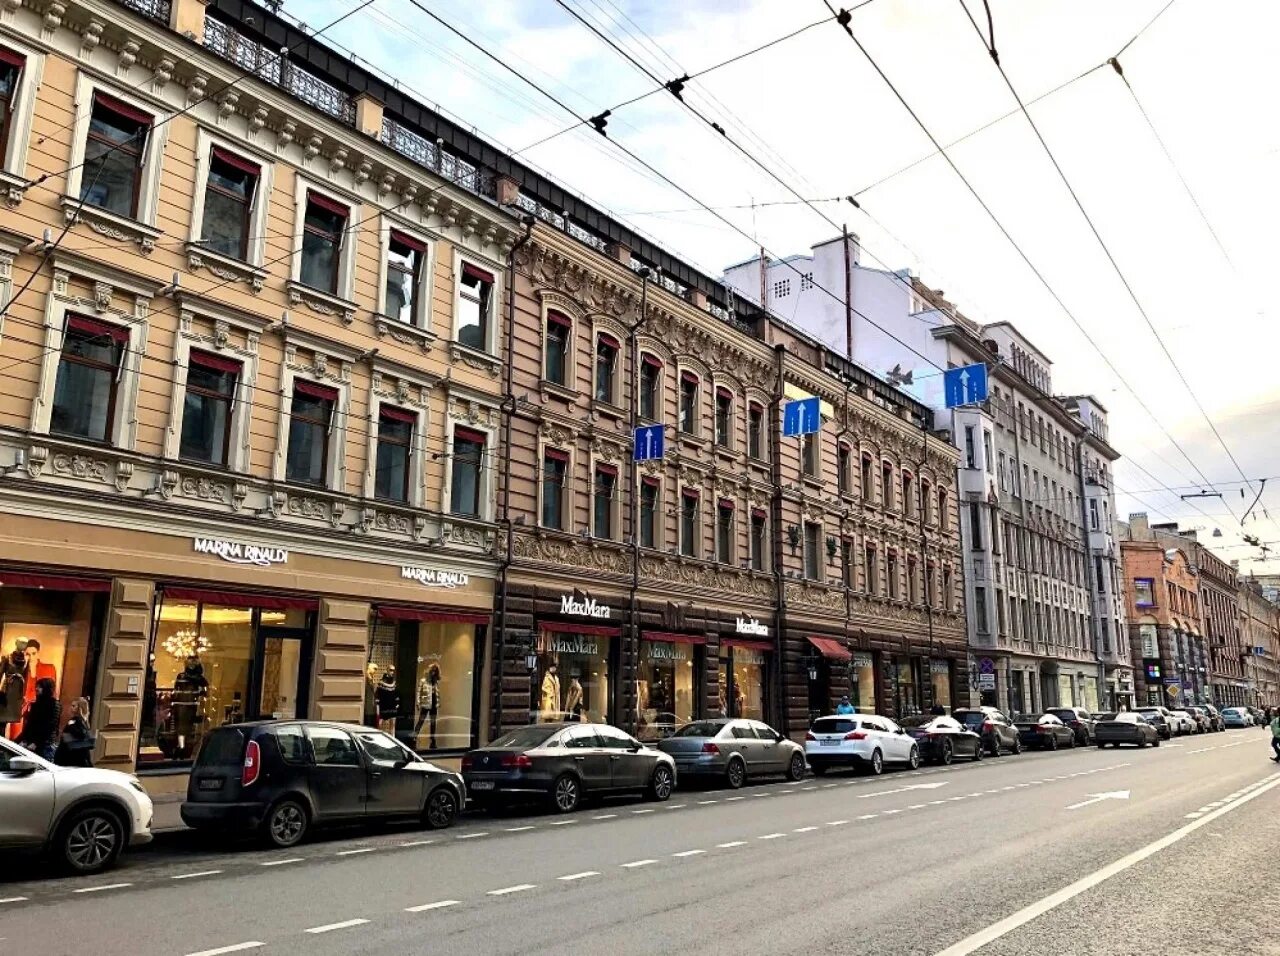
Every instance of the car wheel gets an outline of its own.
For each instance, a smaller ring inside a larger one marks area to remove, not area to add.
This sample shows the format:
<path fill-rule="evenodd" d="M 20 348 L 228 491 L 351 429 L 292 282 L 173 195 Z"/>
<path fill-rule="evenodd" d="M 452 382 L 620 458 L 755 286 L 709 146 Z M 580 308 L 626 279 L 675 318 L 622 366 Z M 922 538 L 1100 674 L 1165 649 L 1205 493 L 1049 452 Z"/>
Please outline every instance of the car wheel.
<path fill-rule="evenodd" d="M 939 764 L 946 766 L 951 764 L 954 756 L 952 742 L 944 739 L 938 760 Z"/>
<path fill-rule="evenodd" d="M 980 743 L 975 748 L 973 759 L 975 761 L 981 761 L 984 756 L 983 748 Z"/>
<path fill-rule="evenodd" d="M 913 745 L 909 753 L 908 760 L 907 762 L 910 769 L 914 770 L 919 768 L 921 760 L 919 750 L 917 746 Z"/>
<path fill-rule="evenodd" d="M 1160 741 L 1158 737 L 1152 742 L 1152 743 L 1154 747 L 1159 747 L 1160 745 Z"/>
<path fill-rule="evenodd" d="M 1069 739 L 1068 748 L 1074 749 L 1077 744 L 1077 739 L 1073 733 Z"/>
<path fill-rule="evenodd" d="M 745 765 L 741 758 L 735 756 L 730 759 L 726 769 L 726 781 L 730 789 L 739 789 L 746 783 L 746 772 Z"/>
<path fill-rule="evenodd" d="M 1050 735 L 1047 741 L 1044 745 L 1046 749 L 1057 751 L 1058 747 L 1058 741 L 1056 735 Z"/>
<path fill-rule="evenodd" d="M 655 769 L 651 780 L 647 796 L 651 799 L 657 801 L 665 801 L 669 799 L 674 789 L 674 776 L 670 768 L 663 764 L 659 764 Z"/>
<path fill-rule="evenodd" d="M 124 840 L 124 827 L 117 814 L 106 808 L 86 808 L 71 815 L 61 826 L 55 846 L 59 858 L 68 870 L 81 875 L 88 875 L 100 872 L 112 866 L 123 848 Z"/>
<path fill-rule="evenodd" d="M 804 778 L 806 771 L 806 764 L 805 757 L 800 753 L 794 753 L 788 765 L 787 779 L 791 781 L 798 781 Z"/>
<path fill-rule="evenodd" d="M 306 834 L 309 824 L 308 814 L 304 806 L 297 799 L 287 798 L 273 805 L 263 822 L 263 835 L 270 845 L 280 848 L 287 848 L 298 844 Z"/>
<path fill-rule="evenodd" d="M 570 813 L 577 809 L 583 797 L 581 784 L 577 777 L 565 772 L 554 780 L 550 794 L 552 807 L 558 813 Z"/>
<path fill-rule="evenodd" d="M 883 757 L 880 749 L 874 750 L 869 765 L 869 771 L 873 776 L 877 776 L 883 774 Z"/>
<path fill-rule="evenodd" d="M 1021 739 L 1017 737 L 1013 745 L 1012 752 L 1014 755 L 1018 755 L 1022 752 L 1022 748 Z"/>
<path fill-rule="evenodd" d="M 426 806 L 423 813 L 423 822 L 429 829 L 444 829 L 452 826 L 456 819 L 459 809 L 459 802 L 457 796 L 453 790 L 446 786 L 440 786 L 429 794 Z"/>

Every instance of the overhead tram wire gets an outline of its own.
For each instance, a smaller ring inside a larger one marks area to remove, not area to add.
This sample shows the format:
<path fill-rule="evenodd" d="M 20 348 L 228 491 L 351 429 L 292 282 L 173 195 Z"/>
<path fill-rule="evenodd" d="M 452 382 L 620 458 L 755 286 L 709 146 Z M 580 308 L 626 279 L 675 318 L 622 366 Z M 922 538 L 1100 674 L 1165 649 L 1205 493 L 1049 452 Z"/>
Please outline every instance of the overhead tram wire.
<path fill-rule="evenodd" d="M 1173 356 L 1167 344 L 1144 307 L 1128 277 L 1121 268 L 1052 150 L 1025 105 L 1000 61 L 995 46 L 989 44 L 964 0 L 957 0 L 1006 85 L 1099 246 L 1179 379 L 1225 454 L 1242 478 L 1248 477 L 1205 408 L 1194 388 Z"/>

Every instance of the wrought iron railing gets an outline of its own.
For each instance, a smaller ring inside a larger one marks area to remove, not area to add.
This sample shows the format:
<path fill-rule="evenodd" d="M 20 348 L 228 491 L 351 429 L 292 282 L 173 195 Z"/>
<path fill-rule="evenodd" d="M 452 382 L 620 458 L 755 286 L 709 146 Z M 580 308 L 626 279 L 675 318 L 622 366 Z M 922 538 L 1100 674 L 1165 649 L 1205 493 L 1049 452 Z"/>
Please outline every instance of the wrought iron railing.
<path fill-rule="evenodd" d="M 434 172 L 441 177 L 468 190 L 484 196 L 492 196 L 494 192 L 492 177 L 477 166 L 441 149 L 437 144 L 388 116 L 384 116 L 380 138 L 383 144 L 414 162 Z"/>
<path fill-rule="evenodd" d="M 132 10 L 148 18 L 165 24 L 169 22 L 171 14 L 171 0 L 121 0 L 122 4 Z"/>

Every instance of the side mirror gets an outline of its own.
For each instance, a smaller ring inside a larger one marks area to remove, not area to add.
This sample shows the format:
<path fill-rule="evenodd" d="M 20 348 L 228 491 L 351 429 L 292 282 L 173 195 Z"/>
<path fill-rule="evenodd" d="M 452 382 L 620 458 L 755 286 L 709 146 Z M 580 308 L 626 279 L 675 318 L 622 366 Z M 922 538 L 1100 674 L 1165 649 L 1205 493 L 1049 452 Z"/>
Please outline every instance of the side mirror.
<path fill-rule="evenodd" d="M 29 774 L 34 773 L 42 769 L 42 764 L 29 757 L 18 756 L 12 758 L 9 762 L 8 769 L 13 772 L 25 774 Z"/>

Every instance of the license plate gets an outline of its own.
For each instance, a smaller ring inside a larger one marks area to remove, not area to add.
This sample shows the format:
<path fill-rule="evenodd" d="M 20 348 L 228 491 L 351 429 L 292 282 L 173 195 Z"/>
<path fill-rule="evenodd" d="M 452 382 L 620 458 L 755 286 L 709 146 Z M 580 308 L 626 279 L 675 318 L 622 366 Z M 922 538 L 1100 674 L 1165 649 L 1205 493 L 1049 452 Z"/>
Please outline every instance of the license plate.
<path fill-rule="evenodd" d="M 821 746 L 837 746 L 842 742 L 839 740 L 821 740 L 820 743 Z"/>
<path fill-rule="evenodd" d="M 219 778 L 204 778 L 199 780 L 198 785 L 199 790 L 206 791 L 220 790 L 223 786 L 223 780 Z"/>
<path fill-rule="evenodd" d="M 491 790 L 495 789 L 495 783 L 492 781 L 475 781 L 470 784 L 470 788 L 473 790 Z"/>

